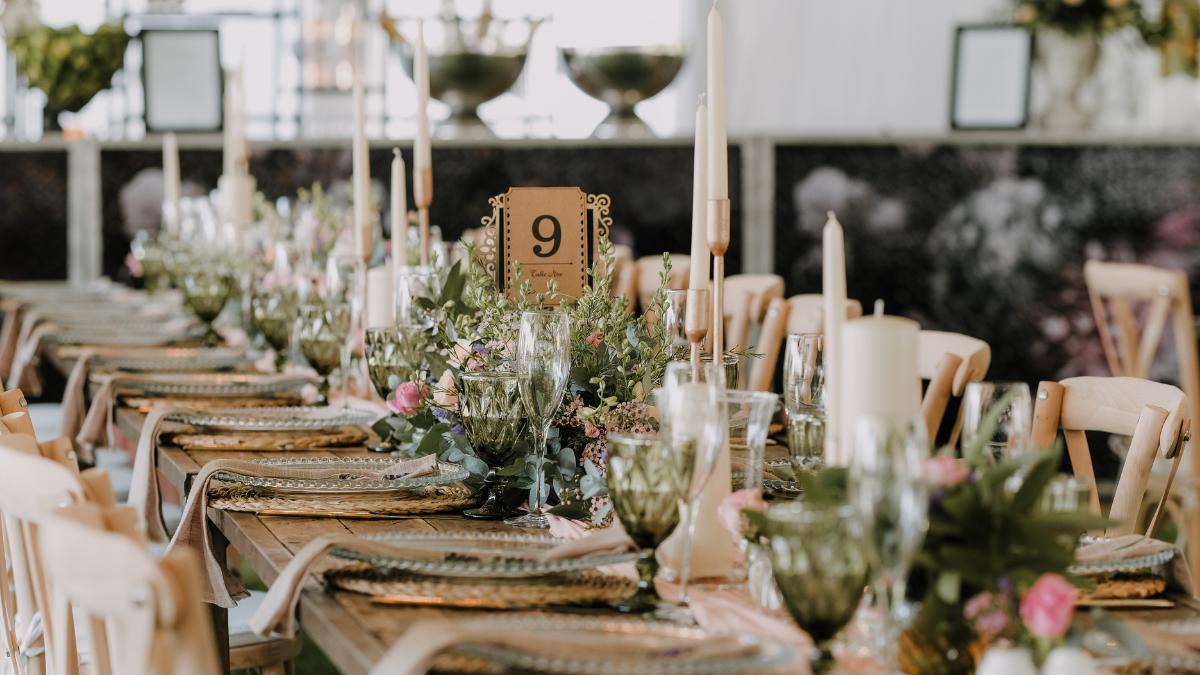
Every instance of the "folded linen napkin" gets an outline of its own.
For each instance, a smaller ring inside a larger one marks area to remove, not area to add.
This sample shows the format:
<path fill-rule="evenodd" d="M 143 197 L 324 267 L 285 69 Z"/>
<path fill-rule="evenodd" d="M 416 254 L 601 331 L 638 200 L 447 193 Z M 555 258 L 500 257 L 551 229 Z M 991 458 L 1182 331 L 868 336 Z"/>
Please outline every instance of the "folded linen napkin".
<path fill-rule="evenodd" d="M 371 675 L 421 675 L 428 671 L 438 653 L 458 644 L 467 643 L 491 645 L 552 656 L 611 655 L 618 652 L 628 654 L 635 653 L 648 658 L 662 657 L 685 658 L 697 662 L 712 658 L 728 658 L 752 653 L 754 646 L 731 635 L 714 635 L 701 642 L 694 639 L 620 633 L 540 633 L 533 637 L 528 630 L 503 628 L 485 623 L 470 625 L 443 620 L 421 621 L 408 629 L 371 670 Z"/>
<path fill-rule="evenodd" d="M 352 534 L 339 534 L 320 537 L 299 550 L 272 584 L 263 603 L 248 623 L 256 633 L 266 636 L 292 636 L 296 631 L 295 610 L 304 581 L 314 564 L 331 549 L 335 547 L 376 554 L 411 557 L 442 557 L 447 552 L 445 547 L 433 542 L 416 541 L 387 543 L 363 538 Z M 521 556 L 539 560 L 556 560 L 610 552 L 634 550 L 636 546 L 620 528 L 605 528 L 582 538 L 568 541 L 547 550 L 530 552 Z"/>
<path fill-rule="evenodd" d="M 24 339 L 20 339 L 14 354 L 7 380 L 8 388 L 22 388 L 34 396 L 40 394 L 41 384 L 36 371 L 38 351 L 43 337 L 55 328 L 53 324 L 43 323 L 34 327 Z M 26 318 L 36 315 L 29 313 Z"/>
<path fill-rule="evenodd" d="M 1124 623 L 1151 652 L 1194 658 L 1200 657 L 1200 634 L 1184 631 L 1173 631 L 1156 626 L 1154 622 L 1149 621 L 1129 620 Z"/>
<path fill-rule="evenodd" d="M 1087 563 L 1124 560 L 1156 554 L 1168 550 L 1176 550 L 1176 554 L 1172 561 L 1169 582 L 1173 582 L 1190 597 L 1195 595 L 1189 569 L 1185 561 L 1183 553 L 1172 544 L 1136 533 L 1116 537 L 1079 547 L 1076 551 L 1075 558 L 1077 563 Z"/>
<path fill-rule="evenodd" d="M 177 547 L 189 548 L 200 554 L 205 570 L 205 579 L 202 585 L 202 593 L 206 602 L 228 608 L 234 606 L 238 600 L 246 595 L 244 587 L 216 558 L 206 523 L 209 485 L 211 479 L 219 474 L 279 478 L 309 478 L 313 479 L 332 478 L 344 473 L 345 469 L 331 468 L 283 467 L 260 464 L 244 460 L 224 459 L 207 462 L 195 478 L 183 510 L 181 522 L 168 547 L 167 552 Z M 382 470 L 382 474 L 395 478 L 414 477 L 430 473 L 436 469 L 436 456 L 427 456 L 395 463 Z M 161 525 L 161 515 L 156 511 L 147 515 Z"/>
<path fill-rule="evenodd" d="M 11 300 L 0 300 L 0 312 L 3 312 L 3 322 L 0 326 L 0 381 L 6 380 L 18 341 L 20 304 Z"/>

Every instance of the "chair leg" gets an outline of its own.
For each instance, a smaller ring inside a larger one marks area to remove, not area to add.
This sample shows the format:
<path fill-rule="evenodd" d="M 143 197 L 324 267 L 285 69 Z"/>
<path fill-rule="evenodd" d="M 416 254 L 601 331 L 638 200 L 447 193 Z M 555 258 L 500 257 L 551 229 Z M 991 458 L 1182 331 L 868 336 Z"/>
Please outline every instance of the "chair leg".
<path fill-rule="evenodd" d="M 261 675 L 286 675 L 286 669 L 284 665 L 285 664 L 277 663 L 261 667 Z"/>

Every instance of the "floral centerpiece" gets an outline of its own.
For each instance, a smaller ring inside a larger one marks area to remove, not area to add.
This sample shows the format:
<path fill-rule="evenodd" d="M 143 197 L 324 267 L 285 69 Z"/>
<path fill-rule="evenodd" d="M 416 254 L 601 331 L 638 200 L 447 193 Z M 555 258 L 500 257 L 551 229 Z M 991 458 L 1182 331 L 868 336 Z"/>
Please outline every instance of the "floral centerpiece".
<path fill-rule="evenodd" d="M 900 657 L 903 672 L 933 674 L 971 673 L 985 650 L 991 647 L 1030 647 L 1041 660 L 1064 639 L 1072 619 L 1077 591 L 1090 588 L 1092 582 L 1068 573 L 1081 532 L 1106 527 L 1108 521 L 1087 513 L 1047 511 L 1041 508 L 1043 494 L 1059 469 L 1061 448 L 1029 452 L 996 463 L 982 450 L 1004 402 L 993 408 L 975 442 L 964 449 L 964 457 L 956 457 L 952 447 L 944 448 L 922 466 L 924 479 L 931 485 L 927 534 L 910 572 L 906 597 L 920 606 L 910 626 L 901 634 Z M 832 467 L 798 478 L 806 500 L 847 500 L 848 470 Z M 758 543 L 770 525 L 757 508 L 744 509 L 744 535 Z"/>
<path fill-rule="evenodd" d="M 1034 28 L 1052 28 L 1072 35 L 1101 33 L 1129 26 L 1141 29 L 1147 25 L 1138 0 L 1017 0 L 1015 4 L 1015 19 L 1018 24 Z"/>
<path fill-rule="evenodd" d="M 120 23 L 106 23 L 97 27 L 94 33 L 85 33 L 76 24 L 59 28 L 40 25 L 24 28 L 7 37 L 8 48 L 15 56 L 17 67 L 33 87 L 40 89 L 47 95 L 44 123 L 46 129 L 59 129 L 57 116 L 62 111 L 77 112 L 99 92 L 110 85 L 114 74 L 123 66 L 125 50 L 130 38 Z"/>
<path fill-rule="evenodd" d="M 488 467 L 474 452 L 457 417 L 458 376 L 465 371 L 510 370 L 521 311 L 555 305 L 571 316 L 571 371 L 565 397 L 552 427 L 543 469 L 553 514 L 602 521 L 610 514 L 605 481 L 607 433 L 653 430 L 646 398 L 660 380 L 669 356 L 670 341 L 663 338 L 664 325 L 630 314 L 625 297 L 614 297 L 611 291 L 614 263 L 612 243 L 602 238 L 600 259 L 590 273 L 591 285 L 577 298 L 562 297 L 552 281 L 545 292 L 537 293 L 518 267 L 513 273 L 519 284 L 513 298 L 503 293 L 471 253 L 443 272 L 438 297 L 419 299 L 433 318 L 433 327 L 420 338 L 419 360 L 412 379 L 397 383 L 387 402 L 394 415 L 379 421 L 374 428 L 383 438 L 414 455 L 436 454 L 443 460 L 463 463 L 478 481 L 492 468 L 507 482 L 505 503 L 516 505 L 532 494 L 537 474 L 533 452 L 518 452 L 506 466 Z M 671 259 L 664 255 L 664 269 L 648 315 L 664 316 Z"/>

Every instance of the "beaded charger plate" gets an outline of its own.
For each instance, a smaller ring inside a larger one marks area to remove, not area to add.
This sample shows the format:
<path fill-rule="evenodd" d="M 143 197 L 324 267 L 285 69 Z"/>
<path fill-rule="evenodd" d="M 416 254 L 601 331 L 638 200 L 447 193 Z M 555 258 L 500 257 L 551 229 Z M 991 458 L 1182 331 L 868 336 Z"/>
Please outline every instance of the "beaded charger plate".
<path fill-rule="evenodd" d="M 455 648 L 454 653 L 479 659 L 511 670 L 588 675 L 635 673 L 646 675 L 692 675 L 762 671 L 786 664 L 793 658 L 793 648 L 780 642 L 747 636 L 720 635 L 698 628 L 664 622 L 629 618 L 541 615 L 486 618 L 464 621 L 470 629 L 529 632 L 530 638 L 527 648 L 467 643 Z"/>
<path fill-rule="evenodd" d="M 538 560 L 533 556 L 562 544 L 565 540 L 549 536 L 502 533 L 406 533 L 368 536 L 367 538 L 401 545 L 421 542 L 423 547 L 443 549 L 447 555 L 441 559 L 413 558 L 369 554 L 343 549 L 333 549 L 332 556 L 368 563 L 374 567 L 432 576 L 463 578 L 526 578 L 580 572 L 605 566 L 633 561 L 638 555 L 632 552 L 600 553 L 580 557 L 554 560 Z"/>
<path fill-rule="evenodd" d="M 325 478 L 284 478 L 217 473 L 219 480 L 265 489 L 275 493 L 322 494 L 382 492 L 386 493 L 447 484 L 463 481 L 470 475 L 461 465 L 445 462 L 438 462 L 435 472 L 420 476 L 390 479 L 383 476 L 383 470 L 397 462 L 393 459 L 384 457 L 323 457 L 319 458 L 290 458 L 253 460 L 254 464 L 275 468 L 293 468 L 309 470 L 326 470 L 337 475 Z"/>
<path fill-rule="evenodd" d="M 171 413 L 166 419 L 200 428 L 233 431 L 295 431 L 333 429 L 344 426 L 366 425 L 375 421 L 378 415 L 369 411 L 354 409 L 343 410 L 335 407 L 297 406 L 268 407 L 245 410 L 241 409 L 218 409 L 202 411 L 182 411 Z"/>
<path fill-rule="evenodd" d="M 273 515 L 350 518 L 393 518 L 455 511 L 473 506 L 479 502 L 478 493 L 463 482 L 412 489 L 400 492 L 381 493 L 375 492 L 327 494 L 286 494 L 246 485 L 222 484 L 209 488 L 209 506 L 215 509 Z"/>
<path fill-rule="evenodd" d="M 1169 565 L 1176 558 L 1177 549 L 1171 548 L 1157 553 L 1117 560 L 1106 560 L 1073 564 L 1068 569 L 1069 573 L 1080 576 L 1094 576 L 1123 573 L 1134 573 L 1167 574 Z M 1100 543 L 1108 541 L 1108 537 L 1085 536 L 1080 539 L 1080 545 Z"/>
<path fill-rule="evenodd" d="M 43 339 L 60 344 L 115 346 L 159 346 L 201 337 L 202 333 L 193 330 L 178 332 L 109 332 L 66 330 L 67 331 L 47 333 Z"/>
<path fill-rule="evenodd" d="M 434 577 L 392 569 L 382 569 L 368 563 L 356 563 L 325 571 L 325 582 L 340 589 L 372 596 L 373 601 L 380 604 L 422 605 L 471 609 L 527 609 L 559 605 L 583 605 L 618 602 L 633 594 L 637 584 L 634 578 L 589 570 L 570 575 L 515 579 Z"/>
<path fill-rule="evenodd" d="M 207 371 L 237 368 L 249 362 L 249 358 L 242 351 L 222 348 L 191 348 L 182 347 L 162 349 L 151 355 L 123 356 L 107 355 L 93 356 L 92 363 L 101 368 L 133 372 L 174 371 Z"/>
<path fill-rule="evenodd" d="M 312 380 L 300 375 L 282 377 L 255 373 L 206 373 L 165 374 L 143 374 L 132 380 L 124 380 L 118 375 L 113 380 L 113 387 L 123 395 L 234 397 L 245 397 L 299 391 Z"/>

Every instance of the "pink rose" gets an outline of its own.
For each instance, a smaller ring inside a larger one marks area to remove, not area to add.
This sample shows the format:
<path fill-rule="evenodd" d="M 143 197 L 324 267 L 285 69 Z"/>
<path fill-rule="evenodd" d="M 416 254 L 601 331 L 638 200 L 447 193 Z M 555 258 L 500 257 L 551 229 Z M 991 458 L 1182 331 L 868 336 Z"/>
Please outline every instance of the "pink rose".
<path fill-rule="evenodd" d="M 585 435 L 589 438 L 597 438 L 600 434 L 599 428 L 590 420 L 584 420 L 583 423 Z"/>
<path fill-rule="evenodd" d="M 603 337 L 601 333 L 597 332 L 594 332 L 585 337 L 585 343 L 594 348 L 599 347 L 603 341 Z"/>
<path fill-rule="evenodd" d="M 758 490 L 752 489 L 744 489 L 734 492 L 722 500 L 718 508 L 718 517 L 723 526 L 737 539 L 741 539 L 743 527 L 743 518 L 742 511 L 746 509 L 761 511 L 766 509 L 767 505 Z"/>
<path fill-rule="evenodd" d="M 932 485 L 939 487 L 947 487 L 959 484 L 967 478 L 970 471 L 965 462 L 956 458 L 945 455 L 939 455 L 926 460 L 923 469 L 924 478 Z"/>
<path fill-rule="evenodd" d="M 433 398 L 436 404 L 448 410 L 453 410 L 457 409 L 458 398 L 455 379 L 451 370 L 445 369 L 436 387 Z"/>
<path fill-rule="evenodd" d="M 978 617 L 974 623 L 974 627 L 979 634 L 986 636 L 997 636 L 1002 634 L 1009 628 L 1009 618 L 1007 613 L 1001 610 L 996 610 L 986 613 Z"/>
<path fill-rule="evenodd" d="M 395 391 L 392 397 L 387 400 L 387 405 L 389 409 L 396 413 L 408 416 L 414 414 L 420 408 L 424 393 L 423 388 L 416 383 L 410 381 L 401 383 Z"/>
<path fill-rule="evenodd" d="M 140 261 L 130 252 L 126 254 L 124 261 L 125 266 L 129 271 L 132 277 L 137 278 L 141 278 L 145 272 Z"/>
<path fill-rule="evenodd" d="M 965 618 L 970 619 L 975 619 L 985 611 L 990 608 L 993 602 L 993 595 L 985 591 L 972 596 L 964 605 L 963 613 Z"/>
<path fill-rule="evenodd" d="M 1077 588 L 1059 575 L 1045 572 L 1025 593 L 1021 601 L 1019 613 L 1026 626 L 1033 635 L 1042 638 L 1059 638 L 1065 635 L 1072 621 L 1075 601 L 1078 593 Z"/>

